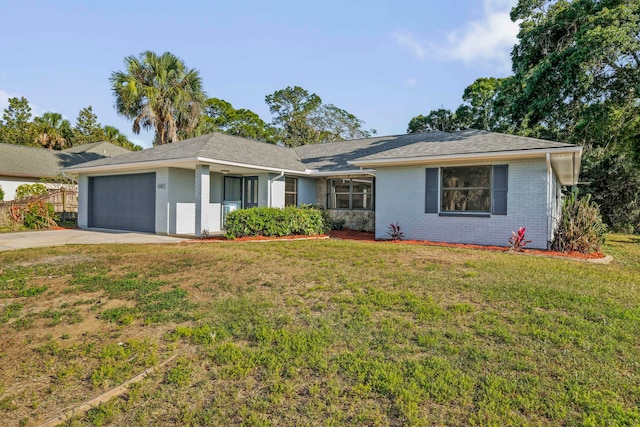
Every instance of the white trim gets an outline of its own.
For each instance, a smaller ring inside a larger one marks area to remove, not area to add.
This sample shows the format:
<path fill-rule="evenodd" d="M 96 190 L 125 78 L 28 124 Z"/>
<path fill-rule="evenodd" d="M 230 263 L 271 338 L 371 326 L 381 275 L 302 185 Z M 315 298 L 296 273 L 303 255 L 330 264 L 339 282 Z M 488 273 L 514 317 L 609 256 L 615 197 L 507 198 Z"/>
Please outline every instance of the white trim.
<path fill-rule="evenodd" d="M 577 146 L 573 147 L 566 147 L 522 150 L 514 151 L 502 151 L 478 153 L 453 154 L 445 155 L 414 157 L 404 157 L 383 159 L 361 160 L 346 161 L 349 164 L 360 167 L 382 165 L 388 166 L 399 165 L 407 165 L 436 163 L 444 161 L 457 160 L 468 160 L 470 161 L 478 159 L 503 159 L 526 158 L 537 157 L 548 154 L 569 154 L 582 152 L 582 147 Z"/>
<path fill-rule="evenodd" d="M 376 170 L 374 169 L 367 169 L 359 168 L 361 169 L 346 170 L 324 171 L 321 172 L 317 170 L 309 170 L 309 175 L 312 177 L 329 177 L 347 175 L 370 175 L 375 176 Z"/>
<path fill-rule="evenodd" d="M 299 171 L 280 168 L 272 167 L 267 167 L 235 162 L 218 160 L 211 159 L 203 157 L 199 157 L 195 160 L 198 162 L 203 162 L 209 164 L 214 164 L 235 167 L 258 170 L 272 172 L 281 173 L 298 174 L 305 175 L 308 173 L 305 171 Z"/>
<path fill-rule="evenodd" d="M 267 167 L 235 162 L 216 160 L 204 157 L 198 157 L 194 158 L 185 158 L 135 162 L 129 163 L 122 163 L 110 165 L 104 165 L 84 167 L 64 168 L 62 170 L 69 173 L 93 173 L 108 172 L 122 170 L 136 170 L 143 167 L 146 169 L 154 169 L 158 167 L 187 166 L 193 170 L 199 164 L 218 165 L 270 172 L 280 173 L 284 171 L 286 173 L 305 176 L 309 175 L 309 170 L 302 171 L 296 170 L 292 170 L 274 167 Z"/>
<path fill-rule="evenodd" d="M 134 170 L 143 167 L 146 169 L 154 169 L 158 167 L 171 167 L 172 165 L 188 163 L 197 161 L 197 159 L 191 158 L 182 158 L 180 159 L 171 159 L 148 161 L 142 161 L 130 163 L 122 163 L 110 165 L 104 165 L 84 167 L 80 167 L 62 168 L 63 171 L 71 173 L 90 173 L 107 172 L 121 170 Z M 192 164 L 195 170 L 195 163 Z"/>
<path fill-rule="evenodd" d="M 553 170 L 551 162 L 551 156 L 549 152 L 546 155 L 547 179 L 547 230 L 547 237 L 548 247 L 553 237 L 552 222 L 553 209 L 552 196 L 552 190 Z"/>

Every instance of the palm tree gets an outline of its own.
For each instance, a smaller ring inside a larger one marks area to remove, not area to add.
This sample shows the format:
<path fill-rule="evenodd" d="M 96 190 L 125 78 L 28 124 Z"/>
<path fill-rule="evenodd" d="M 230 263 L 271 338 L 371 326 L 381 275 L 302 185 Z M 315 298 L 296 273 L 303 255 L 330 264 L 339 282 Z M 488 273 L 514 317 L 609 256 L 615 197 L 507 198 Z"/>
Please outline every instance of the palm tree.
<path fill-rule="evenodd" d="M 148 129 L 155 129 L 154 146 L 178 141 L 178 131 L 188 133 L 196 126 L 206 98 L 198 71 L 194 69 L 187 69 L 183 61 L 168 51 L 159 56 L 155 52 L 147 51 L 141 54 L 139 58 L 132 56 L 125 58 L 126 72 L 118 71 L 112 72 L 110 80 L 116 100 L 116 108 L 119 114 L 133 120 L 133 132 L 138 134 L 141 128 Z"/>
<path fill-rule="evenodd" d="M 109 142 L 127 149 L 131 151 L 137 151 L 142 149 L 142 147 L 133 143 L 115 127 L 107 125 L 105 125 L 103 129 L 104 130 L 105 140 Z"/>
<path fill-rule="evenodd" d="M 46 148 L 53 149 L 62 149 L 69 143 L 72 133 L 70 122 L 62 117 L 61 113 L 47 112 L 40 117 L 36 117 L 34 121 L 36 129 L 36 136 L 35 141 L 37 145 L 41 145 Z"/>

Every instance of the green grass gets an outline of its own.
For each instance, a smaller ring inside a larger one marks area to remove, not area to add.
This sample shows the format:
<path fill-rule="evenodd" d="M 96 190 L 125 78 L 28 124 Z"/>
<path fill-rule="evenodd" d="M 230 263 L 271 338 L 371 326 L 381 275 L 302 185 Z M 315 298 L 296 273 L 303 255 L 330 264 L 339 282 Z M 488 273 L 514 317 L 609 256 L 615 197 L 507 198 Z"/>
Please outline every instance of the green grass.
<path fill-rule="evenodd" d="M 482 251 L 333 240 L 261 243 L 70 247 L 1 253 L 0 292 L 7 293 L 0 311 L 0 333 L 13 345 L 3 350 L 0 361 L 11 375 L 0 374 L 0 411 L 8 420 L 39 419 L 119 384 L 175 353 L 180 356 L 121 397 L 70 421 L 68 425 L 514 425 L 639 425 L 640 417 L 640 237 L 611 234 L 605 250 L 617 259 L 610 265 L 594 265 L 576 261 Z M 92 261 L 55 265 L 38 264 L 37 260 L 59 255 L 78 257 L 80 253 Z M 47 387 L 30 386 L 26 378 L 48 378 Z M 22 290 L 44 288 L 42 292 Z"/>

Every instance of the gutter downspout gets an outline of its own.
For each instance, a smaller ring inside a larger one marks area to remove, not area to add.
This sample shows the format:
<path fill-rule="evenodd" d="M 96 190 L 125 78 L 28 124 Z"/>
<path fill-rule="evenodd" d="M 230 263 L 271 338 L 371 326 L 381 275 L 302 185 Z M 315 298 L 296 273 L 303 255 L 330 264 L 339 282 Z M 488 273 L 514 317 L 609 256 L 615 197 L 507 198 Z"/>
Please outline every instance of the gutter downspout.
<path fill-rule="evenodd" d="M 272 206 L 273 196 L 273 191 L 272 187 L 273 181 L 278 180 L 283 177 L 284 177 L 285 172 L 281 171 L 280 175 L 277 176 L 269 179 L 268 200 L 268 204 L 267 202 L 268 207 L 274 207 Z"/>
<path fill-rule="evenodd" d="M 546 154 L 547 178 L 547 241 L 547 249 L 549 249 L 551 241 L 553 236 L 552 223 L 552 185 L 553 173 L 551 165 L 551 159 L 550 154 L 548 151 Z"/>

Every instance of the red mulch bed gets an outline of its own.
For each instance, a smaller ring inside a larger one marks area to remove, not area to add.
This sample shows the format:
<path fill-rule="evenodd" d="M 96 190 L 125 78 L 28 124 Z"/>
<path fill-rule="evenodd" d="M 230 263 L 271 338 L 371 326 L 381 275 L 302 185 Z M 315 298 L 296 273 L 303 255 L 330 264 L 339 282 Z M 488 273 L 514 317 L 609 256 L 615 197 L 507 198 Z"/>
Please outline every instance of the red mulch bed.
<path fill-rule="evenodd" d="M 399 244 L 412 244 L 473 249 L 490 250 L 504 252 L 508 251 L 507 247 L 449 243 L 442 242 L 438 242 L 410 240 L 376 240 L 374 233 L 368 232 L 361 232 L 353 230 L 344 229 L 342 230 L 332 230 L 329 234 L 330 237 L 348 240 L 371 241 L 376 242 L 383 242 Z M 577 252 L 570 252 L 566 253 L 548 250 L 526 249 L 521 253 L 549 256 L 564 257 L 582 259 L 594 259 L 605 258 L 604 254 L 600 252 L 596 252 L 589 254 L 585 254 Z"/>
<path fill-rule="evenodd" d="M 270 241 L 279 240 L 318 239 L 328 238 L 327 237 L 347 240 L 362 241 L 397 244 L 408 244 L 473 249 L 507 252 L 507 247 L 449 243 L 443 242 L 435 242 L 423 240 L 384 240 L 376 239 L 374 233 L 343 229 L 343 230 L 331 230 L 328 235 L 310 236 L 303 236 L 295 235 L 291 236 L 273 237 L 260 236 L 250 237 L 242 237 L 231 240 L 222 236 L 218 236 L 201 239 L 194 239 L 189 242 L 202 242 L 213 241 L 226 242 Z M 519 253 L 579 259 L 596 259 L 605 258 L 604 254 L 600 252 L 596 252 L 589 254 L 585 254 L 577 252 L 570 252 L 566 253 L 548 250 L 526 249 Z"/>

